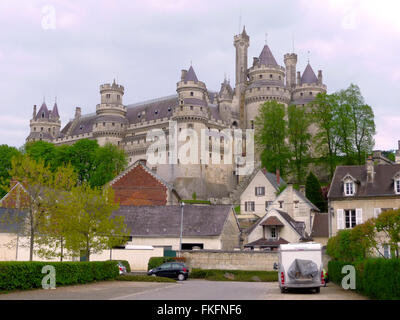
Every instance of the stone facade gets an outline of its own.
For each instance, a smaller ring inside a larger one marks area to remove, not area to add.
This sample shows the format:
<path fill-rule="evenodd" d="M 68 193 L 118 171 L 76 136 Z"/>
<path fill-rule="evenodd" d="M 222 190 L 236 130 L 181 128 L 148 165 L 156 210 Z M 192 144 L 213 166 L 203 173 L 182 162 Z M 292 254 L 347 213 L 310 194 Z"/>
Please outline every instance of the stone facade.
<path fill-rule="evenodd" d="M 30 123 L 31 131 L 26 141 L 44 140 L 58 145 L 71 144 L 83 138 L 97 140 L 101 146 L 109 142 L 118 145 L 126 151 L 130 164 L 147 158 L 146 152 L 152 143 L 146 136 L 150 130 L 157 129 L 167 135 L 178 135 L 182 129 L 191 129 L 200 136 L 201 130 L 206 130 L 211 144 L 225 140 L 221 135 L 221 130 L 252 129 L 260 105 L 267 101 L 275 100 L 285 105 L 293 104 L 303 106 L 312 101 L 317 93 L 327 91 L 322 81 L 322 73 L 319 69 L 317 78 L 309 63 L 301 76 L 296 70 L 297 56 L 294 52 L 284 55 L 285 68 L 277 63 L 268 45 L 264 46 L 259 57 L 254 58 L 252 66 L 248 69 L 248 48 L 251 40 L 244 28 L 241 34 L 234 36 L 234 44 L 236 51 L 236 70 L 235 89 L 225 78 L 218 92 L 209 90 L 204 82 L 199 80 L 192 66 L 187 70 L 183 70 L 174 95 L 140 103 L 124 105 L 123 100 L 125 88 L 116 83 L 100 85 L 100 103 L 96 107 L 96 113 L 83 115 L 81 109 L 77 107 L 74 119 L 68 122 L 61 131 L 57 103 L 50 112 L 44 102 L 38 113 L 35 105 L 32 119 Z M 190 198 L 195 191 L 198 198 L 208 199 L 210 197 L 218 198 L 229 197 L 229 193 L 234 190 L 240 179 L 236 175 L 236 166 L 225 161 L 222 157 L 211 163 L 203 160 L 199 163 L 185 163 L 175 162 L 169 154 L 167 163 L 154 165 L 159 175 L 174 186 L 183 198 Z M 177 144 L 168 138 L 163 142 L 168 153 L 176 147 L 183 147 L 186 143 L 186 136 L 178 138 Z M 211 159 L 214 153 L 212 149 L 199 144 L 197 148 L 198 154 L 204 154 Z M 178 124 L 176 130 L 170 126 L 170 121 L 174 121 Z M 222 154 L 225 147 L 221 145 Z"/>

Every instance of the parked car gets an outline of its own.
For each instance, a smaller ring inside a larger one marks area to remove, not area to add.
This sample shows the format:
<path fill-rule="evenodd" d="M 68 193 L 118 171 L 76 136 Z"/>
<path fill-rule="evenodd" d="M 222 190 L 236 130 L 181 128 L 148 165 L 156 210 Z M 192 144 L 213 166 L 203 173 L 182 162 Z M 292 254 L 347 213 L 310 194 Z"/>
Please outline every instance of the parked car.
<path fill-rule="evenodd" d="M 151 276 L 156 276 L 172 278 L 177 279 L 180 281 L 186 280 L 187 279 L 189 274 L 189 270 L 187 266 L 183 263 L 173 262 L 168 262 L 163 264 L 156 268 L 149 270 L 147 274 Z"/>
<path fill-rule="evenodd" d="M 121 262 L 117 262 L 119 263 L 117 264 L 119 268 L 119 273 L 120 275 L 128 273 L 127 272 L 126 268 Z"/>

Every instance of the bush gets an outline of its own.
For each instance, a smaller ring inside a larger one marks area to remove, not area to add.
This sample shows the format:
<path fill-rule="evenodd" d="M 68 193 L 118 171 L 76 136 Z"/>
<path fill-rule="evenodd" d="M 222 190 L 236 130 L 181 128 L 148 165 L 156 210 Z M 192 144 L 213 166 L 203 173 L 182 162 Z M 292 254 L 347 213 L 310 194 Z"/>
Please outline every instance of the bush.
<path fill-rule="evenodd" d="M 21 262 L 17 261 L 15 262 L 0 262 L 0 291 L 7 291 L 17 289 L 30 289 L 43 287 L 41 283 L 46 274 L 41 273 L 43 267 L 47 265 L 54 266 L 56 271 L 56 285 L 61 285 L 81 284 L 96 281 L 115 279 L 119 275 L 119 271 L 114 261 L 96 262 Z"/>
<path fill-rule="evenodd" d="M 258 282 L 273 282 L 278 281 L 278 273 L 275 271 L 255 271 L 233 270 L 228 270 L 206 269 L 193 269 L 190 273 L 189 277 L 196 279 L 204 279 L 214 281 L 235 281 Z"/>
<path fill-rule="evenodd" d="M 341 261 L 330 261 L 328 264 L 328 271 L 330 280 L 341 286 L 342 278 L 347 274 L 340 273 L 344 265 L 354 265 L 356 272 L 356 291 L 373 299 L 386 300 L 393 299 L 400 300 L 400 260 L 396 259 L 388 259 L 378 258 L 376 259 L 368 259 L 352 263 L 348 263 Z"/>
<path fill-rule="evenodd" d="M 144 282 L 176 282 L 174 279 L 162 277 L 157 277 L 142 275 L 121 275 L 117 277 L 116 280 L 121 281 L 125 281 Z"/>

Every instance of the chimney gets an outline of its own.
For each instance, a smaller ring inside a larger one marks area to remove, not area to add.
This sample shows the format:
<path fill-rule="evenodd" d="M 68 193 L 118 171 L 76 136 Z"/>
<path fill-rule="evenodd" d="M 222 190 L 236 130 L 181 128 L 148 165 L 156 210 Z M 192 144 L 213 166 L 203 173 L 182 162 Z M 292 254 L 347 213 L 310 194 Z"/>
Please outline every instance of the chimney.
<path fill-rule="evenodd" d="M 181 81 L 184 81 L 185 78 L 187 73 L 187 70 L 181 70 Z"/>
<path fill-rule="evenodd" d="M 322 74 L 322 70 L 318 70 L 318 84 L 322 84 L 323 79 Z"/>
<path fill-rule="evenodd" d="M 373 156 L 368 156 L 368 158 L 366 162 L 367 176 L 367 182 L 372 183 L 373 183 L 375 173 L 374 170 L 374 163 L 372 157 Z"/>
<path fill-rule="evenodd" d="M 300 71 L 297 71 L 297 85 L 301 85 L 301 76 Z"/>
<path fill-rule="evenodd" d="M 37 113 L 37 109 L 35 104 L 33 107 L 33 118 L 35 118 Z"/>
<path fill-rule="evenodd" d="M 398 150 L 396 151 L 395 160 L 396 164 L 400 164 L 400 139 L 398 142 Z"/>
<path fill-rule="evenodd" d="M 305 197 L 306 195 L 306 189 L 305 185 L 300 185 L 299 188 L 300 193 L 304 195 Z"/>
<path fill-rule="evenodd" d="M 276 169 L 276 174 L 277 184 L 280 185 L 280 170 L 278 169 Z"/>
<path fill-rule="evenodd" d="M 80 107 L 76 107 L 75 116 L 75 118 L 80 118 L 81 116 L 81 108 Z"/>

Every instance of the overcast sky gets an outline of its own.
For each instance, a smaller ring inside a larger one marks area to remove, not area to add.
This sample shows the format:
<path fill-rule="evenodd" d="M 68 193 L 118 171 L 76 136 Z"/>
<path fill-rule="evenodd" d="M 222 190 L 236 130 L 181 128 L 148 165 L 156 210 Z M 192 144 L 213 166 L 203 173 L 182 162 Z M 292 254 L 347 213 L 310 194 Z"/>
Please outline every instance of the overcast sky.
<path fill-rule="evenodd" d="M 176 83 L 180 77 L 180 70 L 189 68 L 191 61 L 199 79 L 205 82 L 209 90 L 219 90 L 225 73 L 234 85 L 234 70 L 235 54 L 232 37 L 238 33 L 240 22 L 250 37 L 249 66 L 253 56 L 259 56 L 268 33 L 267 41 L 278 63 L 283 66 L 283 55 L 292 51 L 292 39 L 294 34 L 294 48 L 298 56 L 297 70 L 303 72 L 308 58 L 316 73 L 321 68 L 329 93 L 346 88 L 351 82 L 359 85 L 366 102 L 373 107 L 377 128 L 375 149 L 397 149 L 400 123 L 400 18 L 400 1 L 352 0 L 298 0 L 223 1 L 165 0 L 133 1 L 76 0 L 0 0 L 0 64 L 2 97 L 0 101 L 0 143 L 20 147 L 29 133 L 29 125 L 34 103 L 40 108 L 44 97 L 48 106 L 52 108 L 56 96 L 63 127 L 74 114 L 76 105 L 82 107 L 82 113 L 92 113 L 100 99 L 99 84 L 111 82 L 114 78 L 125 87 L 124 104 L 129 104 L 176 93 Z"/>

